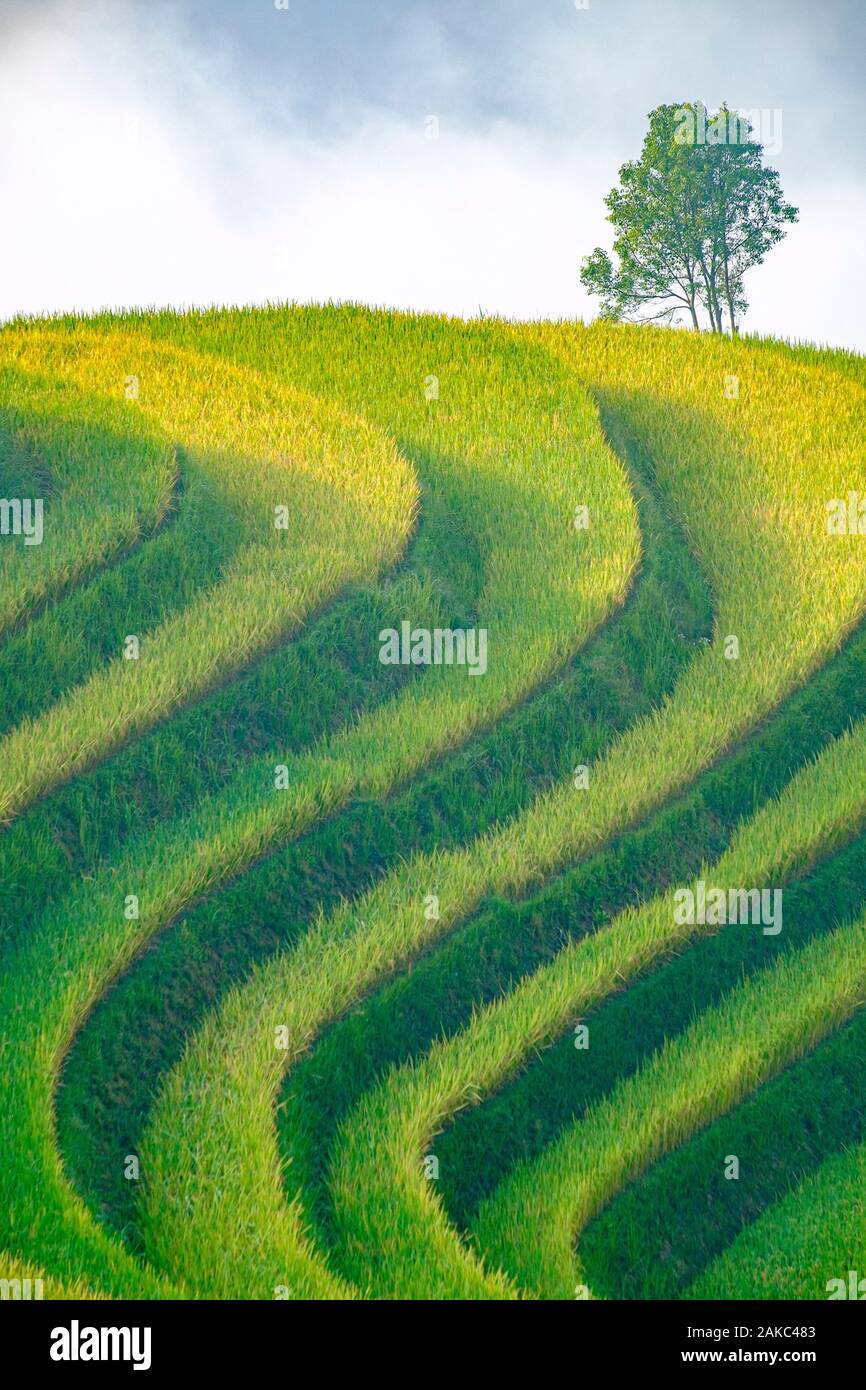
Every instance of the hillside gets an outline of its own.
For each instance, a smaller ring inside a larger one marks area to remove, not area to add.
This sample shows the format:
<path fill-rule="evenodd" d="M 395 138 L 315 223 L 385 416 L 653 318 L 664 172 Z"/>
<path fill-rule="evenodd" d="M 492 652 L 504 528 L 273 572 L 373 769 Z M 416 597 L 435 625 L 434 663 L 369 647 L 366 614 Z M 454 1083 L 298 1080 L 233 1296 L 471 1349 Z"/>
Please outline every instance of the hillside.
<path fill-rule="evenodd" d="M 863 1202 L 866 951 L 866 367 L 854 354 L 648 328 L 462 321 L 336 306 L 118 315 L 13 323 L 0 339 L 0 1047 L 4 1060 L 0 1163 L 0 1278 L 44 1277 L 47 1298 L 87 1289 L 93 1298 L 826 1298 L 829 1281 L 866 1266 Z M 711 889 L 725 911 L 683 913 Z"/>

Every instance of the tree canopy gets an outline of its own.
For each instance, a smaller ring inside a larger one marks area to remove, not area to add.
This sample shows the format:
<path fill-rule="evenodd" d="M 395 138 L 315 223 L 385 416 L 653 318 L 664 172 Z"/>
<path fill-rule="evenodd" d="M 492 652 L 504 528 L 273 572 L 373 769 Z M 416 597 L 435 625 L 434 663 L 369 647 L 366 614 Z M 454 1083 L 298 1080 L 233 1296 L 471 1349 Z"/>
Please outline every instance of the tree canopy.
<path fill-rule="evenodd" d="M 706 312 L 711 330 L 720 333 L 727 327 L 734 334 L 747 305 L 743 278 L 785 234 L 785 224 L 797 221 L 798 210 L 784 201 L 778 173 L 763 163 L 764 148 L 753 136 L 751 121 L 723 104 L 713 115 L 699 102 L 660 106 L 652 111 L 640 158 L 621 166 L 618 185 L 607 195 L 608 219 L 616 230 L 613 246 L 618 266 L 600 246 L 584 259 L 580 275 L 584 288 L 601 299 L 601 317 L 613 319 L 669 321 L 686 312 L 693 329 L 701 328 L 699 309 Z"/>

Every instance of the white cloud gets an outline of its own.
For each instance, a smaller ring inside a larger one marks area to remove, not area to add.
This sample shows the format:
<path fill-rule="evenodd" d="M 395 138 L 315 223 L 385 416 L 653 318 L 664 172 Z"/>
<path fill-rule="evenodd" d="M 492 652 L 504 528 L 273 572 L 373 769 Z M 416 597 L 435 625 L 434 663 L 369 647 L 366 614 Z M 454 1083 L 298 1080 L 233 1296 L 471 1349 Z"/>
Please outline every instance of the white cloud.
<path fill-rule="evenodd" d="M 597 234 L 605 171 L 596 167 L 589 198 L 576 156 L 558 147 L 542 148 L 516 129 L 503 126 L 481 138 L 441 123 L 438 141 L 429 141 L 423 119 L 414 124 L 370 116 L 334 143 L 289 138 L 283 125 L 252 114 L 219 73 L 209 80 L 196 51 L 173 30 L 144 32 L 118 21 L 116 9 L 110 29 L 94 22 L 93 10 L 75 26 L 46 24 L 20 35 L 0 60 L 0 122 L 14 133 L 0 153 L 0 177 L 11 216 L 0 225 L 0 255 L 11 272 L 2 279 L 0 314 L 115 305 L 343 298 L 472 314 L 479 308 L 515 315 L 575 313 L 580 304 L 577 276 L 579 247 Z"/>

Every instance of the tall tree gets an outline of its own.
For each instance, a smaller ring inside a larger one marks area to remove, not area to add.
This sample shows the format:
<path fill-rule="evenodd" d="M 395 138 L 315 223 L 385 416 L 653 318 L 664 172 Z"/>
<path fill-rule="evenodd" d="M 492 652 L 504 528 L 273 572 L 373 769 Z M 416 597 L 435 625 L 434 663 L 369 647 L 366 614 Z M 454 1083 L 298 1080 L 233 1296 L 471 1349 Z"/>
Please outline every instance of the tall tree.
<path fill-rule="evenodd" d="M 797 221 L 797 210 L 783 200 L 778 173 L 763 164 L 763 147 L 754 139 L 750 121 L 723 105 L 712 116 L 701 102 L 660 106 L 651 113 L 640 159 L 622 165 L 618 184 L 604 200 L 615 232 L 616 267 L 605 250 L 598 248 L 582 262 L 581 281 L 587 290 L 600 298 L 602 318 L 669 321 L 686 310 L 693 328 L 699 329 L 698 307 L 706 309 L 712 331 L 723 332 L 725 307 L 732 334 L 747 306 L 743 282 L 746 271 L 762 262 L 767 251 L 785 235 L 784 223 Z"/>

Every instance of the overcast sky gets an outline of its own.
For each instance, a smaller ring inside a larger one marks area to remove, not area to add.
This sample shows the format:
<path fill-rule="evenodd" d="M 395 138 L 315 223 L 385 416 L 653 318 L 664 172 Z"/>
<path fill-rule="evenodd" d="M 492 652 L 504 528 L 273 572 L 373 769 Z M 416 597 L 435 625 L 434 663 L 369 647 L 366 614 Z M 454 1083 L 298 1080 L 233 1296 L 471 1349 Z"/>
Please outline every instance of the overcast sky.
<path fill-rule="evenodd" d="M 863 248 L 866 219 L 866 3 L 862 0 L 720 0 L 591 0 L 584 10 L 569 0 L 296 0 L 169 0 L 0 0 L 0 318 L 23 312 L 120 305 L 345 299 L 466 314 L 592 317 L 596 309 L 577 281 L 581 256 L 612 239 L 602 201 L 623 161 L 638 155 L 649 110 L 658 103 L 700 100 L 767 112 L 767 143 L 788 199 L 800 207 L 800 221 L 747 282 L 751 306 L 744 328 L 866 349 L 866 277 Z"/>

